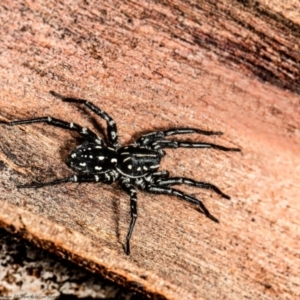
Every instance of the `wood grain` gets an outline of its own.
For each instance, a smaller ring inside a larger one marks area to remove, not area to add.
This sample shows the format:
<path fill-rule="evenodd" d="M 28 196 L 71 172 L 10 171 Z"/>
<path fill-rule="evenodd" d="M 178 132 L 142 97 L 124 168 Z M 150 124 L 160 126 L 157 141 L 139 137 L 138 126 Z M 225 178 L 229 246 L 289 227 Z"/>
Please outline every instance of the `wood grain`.
<path fill-rule="evenodd" d="M 141 290 L 151 298 L 167 299 L 295 299 L 300 296 L 299 262 L 300 230 L 299 222 L 300 204 L 300 121 L 299 46 L 300 6 L 298 1 L 289 0 L 278 6 L 276 1 L 130 1 L 63 1 L 3 1 L 0 5 L 1 42 L 0 47 L 0 120 L 4 121 L 49 115 L 86 126 L 103 135 L 106 125 L 83 108 L 61 102 L 50 95 L 49 89 L 64 94 L 88 99 L 109 113 L 117 122 L 121 144 L 130 143 L 142 133 L 165 128 L 187 126 L 225 132 L 222 137 L 187 136 L 189 140 L 208 141 L 242 149 L 242 153 L 224 153 L 219 151 L 187 149 L 168 150 L 161 167 L 170 171 L 172 175 L 189 177 L 214 183 L 233 198 L 229 202 L 211 192 L 182 186 L 181 189 L 201 199 L 221 224 L 215 224 L 207 219 L 192 206 L 176 198 L 139 192 L 138 219 L 132 241 L 132 254 L 128 258 L 122 250 L 129 222 L 129 198 L 115 184 L 110 186 L 98 184 L 70 184 L 33 190 L 16 190 L 16 184 L 64 177 L 72 173 L 64 163 L 69 151 L 82 141 L 76 134 L 44 125 L 9 127 L 0 124 L 0 224 L 48 249 L 130 288 Z"/>

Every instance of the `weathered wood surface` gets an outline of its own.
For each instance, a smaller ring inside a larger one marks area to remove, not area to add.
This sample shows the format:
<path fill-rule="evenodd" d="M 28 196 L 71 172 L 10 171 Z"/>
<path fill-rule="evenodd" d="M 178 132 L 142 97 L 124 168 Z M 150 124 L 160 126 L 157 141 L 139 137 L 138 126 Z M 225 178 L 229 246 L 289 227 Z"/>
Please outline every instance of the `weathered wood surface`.
<path fill-rule="evenodd" d="M 48 94 L 49 90 L 90 100 L 113 116 L 117 122 L 121 143 L 129 143 L 141 133 L 164 128 L 185 126 L 224 131 L 224 137 L 210 138 L 193 135 L 188 139 L 201 140 L 242 148 L 242 153 L 223 153 L 219 151 L 186 149 L 168 150 L 160 169 L 169 169 L 172 175 L 186 176 L 214 183 L 233 198 L 227 201 L 208 191 L 182 187 L 186 191 L 201 199 L 221 224 L 214 224 L 190 205 L 172 197 L 139 193 L 139 216 L 133 236 L 131 257 L 124 256 L 122 245 L 129 225 L 129 198 L 115 185 L 71 184 L 34 190 L 17 190 L 14 185 L 36 180 L 43 181 L 72 174 L 63 162 L 71 149 L 80 142 L 76 134 L 44 125 L 9 127 L 0 125 L 0 161 L 0 224 L 53 251 L 125 285 L 168 299 L 295 299 L 300 296 L 299 262 L 300 230 L 299 222 L 300 206 L 300 114 L 299 47 L 300 9 L 298 1 L 286 1 L 279 6 L 277 1 L 194 1 L 146 1 L 76 1 L 5 1 L 0 2 L 0 121 L 49 115 L 93 128 L 95 118 L 84 109 L 63 103 Z M 106 125 L 100 121 L 100 133 Z"/>

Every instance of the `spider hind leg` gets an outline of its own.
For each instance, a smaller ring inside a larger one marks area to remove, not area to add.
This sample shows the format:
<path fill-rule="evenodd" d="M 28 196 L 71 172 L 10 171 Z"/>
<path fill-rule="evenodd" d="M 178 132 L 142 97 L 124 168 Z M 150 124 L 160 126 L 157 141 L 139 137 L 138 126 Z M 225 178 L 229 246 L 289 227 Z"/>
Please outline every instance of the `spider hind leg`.
<path fill-rule="evenodd" d="M 89 109 L 95 113 L 107 122 L 107 130 L 108 140 L 110 144 L 114 146 L 118 146 L 117 140 L 118 140 L 117 126 L 113 118 L 108 114 L 104 111 L 99 108 L 95 105 L 87 100 L 76 98 L 63 96 L 53 91 L 50 91 L 50 94 L 60 99 L 65 102 L 70 102 L 74 103 L 83 104 Z"/>
<path fill-rule="evenodd" d="M 88 183 L 103 182 L 101 183 L 111 184 L 114 180 L 113 176 L 112 176 L 108 173 L 104 173 L 100 174 L 95 174 L 97 175 L 89 174 L 80 174 L 60 179 L 56 179 L 52 181 L 48 182 L 36 182 L 28 184 L 20 185 L 16 187 L 20 189 L 27 188 L 40 188 L 42 187 L 56 185 L 70 182 L 75 183 L 84 183 L 82 182 Z"/>
<path fill-rule="evenodd" d="M 83 127 L 75 123 L 71 122 L 70 123 L 59 119 L 54 118 L 50 116 L 45 116 L 47 117 L 42 117 L 30 119 L 22 120 L 17 120 L 4 123 L 7 125 L 13 126 L 18 125 L 23 125 L 37 123 L 46 123 L 49 125 L 61 128 L 78 132 L 84 139 L 97 144 L 102 145 L 102 141 L 101 140 L 97 135 L 87 128 L 83 128 Z"/>

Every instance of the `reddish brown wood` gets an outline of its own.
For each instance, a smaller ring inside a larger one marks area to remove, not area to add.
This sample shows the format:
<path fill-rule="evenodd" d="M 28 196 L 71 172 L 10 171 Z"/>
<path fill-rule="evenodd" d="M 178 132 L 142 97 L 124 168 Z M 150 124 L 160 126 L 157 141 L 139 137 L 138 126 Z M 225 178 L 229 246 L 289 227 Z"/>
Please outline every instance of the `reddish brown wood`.
<path fill-rule="evenodd" d="M 300 159 L 299 70 L 299 3 L 291 0 L 278 12 L 275 2 L 231 1 L 200 1 L 195 3 L 182 1 L 100 1 L 59 2 L 55 1 L 4 1 L 0 5 L 1 38 L 0 49 L 0 121 L 49 115 L 91 127 L 96 124 L 86 110 L 61 102 L 48 94 L 49 90 L 90 100 L 113 116 L 117 122 L 121 143 L 128 143 L 144 132 L 164 128 L 185 126 L 224 131 L 223 137 L 207 138 L 194 135 L 189 139 L 210 141 L 228 146 L 242 147 L 242 154 L 188 149 L 169 150 L 161 168 L 170 170 L 172 175 L 186 176 L 214 183 L 231 196 L 231 201 L 227 201 L 210 192 L 189 188 L 182 189 L 201 199 L 221 223 L 215 225 L 193 207 L 175 198 L 139 193 L 139 216 L 132 240 L 132 256 L 124 256 L 122 247 L 130 219 L 128 197 L 114 185 L 68 185 L 32 190 L 17 190 L 14 185 L 37 180 L 45 181 L 72 173 L 63 163 L 69 151 L 80 142 L 76 134 L 43 125 L 8 127 L 0 125 L 0 202 L 0 224 L 46 248 L 125 285 L 141 290 L 150 295 L 170 299 L 295 299 L 300 296 L 299 268 Z"/>

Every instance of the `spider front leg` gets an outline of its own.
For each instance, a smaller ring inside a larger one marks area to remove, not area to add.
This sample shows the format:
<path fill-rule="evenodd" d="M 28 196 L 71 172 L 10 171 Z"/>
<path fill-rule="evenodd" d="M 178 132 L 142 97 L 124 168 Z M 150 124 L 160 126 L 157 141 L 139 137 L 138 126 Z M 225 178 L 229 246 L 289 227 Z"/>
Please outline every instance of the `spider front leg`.
<path fill-rule="evenodd" d="M 125 251 L 126 255 L 130 255 L 130 241 L 137 217 L 137 195 L 136 190 L 133 186 L 133 185 L 129 183 L 126 179 L 120 181 L 121 188 L 128 194 L 130 195 L 130 206 L 131 220 L 126 239 L 125 247 Z"/>
<path fill-rule="evenodd" d="M 159 180 L 169 178 L 169 174 L 170 175 L 169 171 L 163 170 L 164 171 L 159 171 L 152 173 L 151 172 L 151 177 L 150 177 L 152 181 L 156 181 L 155 182 Z"/>
<path fill-rule="evenodd" d="M 210 189 L 212 190 L 221 196 L 226 199 L 230 199 L 230 197 L 224 193 L 216 186 L 212 184 L 206 182 L 196 181 L 192 179 L 188 178 L 180 177 L 171 177 L 169 178 L 165 178 L 156 180 L 155 185 L 160 186 L 164 186 L 169 187 L 173 185 L 185 184 L 187 185 L 194 186 L 200 188 L 206 189 Z"/>
<path fill-rule="evenodd" d="M 157 131 L 142 135 L 136 142 L 137 144 L 141 145 L 146 146 L 158 140 L 164 139 L 165 137 L 173 135 L 182 134 L 190 134 L 195 133 L 204 135 L 208 136 L 215 135 L 222 135 L 223 133 L 221 132 L 207 131 L 194 128 L 174 128 L 164 131 Z"/>
<path fill-rule="evenodd" d="M 217 223 L 219 223 L 218 219 L 216 217 L 212 216 L 208 210 L 201 201 L 178 190 L 172 188 L 160 186 L 150 185 L 145 188 L 145 190 L 151 193 L 160 194 L 174 195 L 188 202 L 198 205 L 200 208 L 202 213 L 208 218 Z"/>
<path fill-rule="evenodd" d="M 92 111 L 102 118 L 107 122 L 107 129 L 108 139 L 109 143 L 113 146 L 118 146 L 118 141 L 117 143 L 118 138 L 117 129 L 115 121 L 104 111 L 99 108 L 90 102 L 86 100 L 77 98 L 67 97 L 61 95 L 53 91 L 50 91 L 50 94 L 60 99 L 65 102 L 71 102 L 76 103 L 83 104 L 87 107 Z"/>
<path fill-rule="evenodd" d="M 42 183 L 37 182 L 29 184 L 19 185 L 18 184 L 17 188 L 40 188 L 42 187 L 56 185 L 70 182 L 77 183 L 82 183 L 86 182 L 86 183 L 90 182 L 91 183 L 100 182 L 108 184 L 110 184 L 114 181 L 114 177 L 109 173 L 103 173 L 101 174 L 93 175 L 91 174 L 75 175 L 68 177 L 60 179 L 58 179 L 48 182 L 40 182 Z"/>
<path fill-rule="evenodd" d="M 215 144 L 211 143 L 193 142 L 187 141 L 183 141 L 163 140 L 152 142 L 150 147 L 156 150 L 164 149 L 165 148 L 180 148 L 178 147 L 187 148 L 211 148 L 223 151 L 230 151 L 239 152 L 242 150 L 238 148 L 230 148 Z"/>
<path fill-rule="evenodd" d="M 42 117 L 30 119 L 23 120 L 19 120 L 8 122 L 1 122 L 1 123 L 12 126 L 17 125 L 27 124 L 40 123 L 46 123 L 52 126 L 58 127 L 69 130 L 75 131 L 77 132 L 86 140 L 102 145 L 102 141 L 101 140 L 97 135 L 87 128 L 84 128 L 77 124 L 72 122 L 70 123 L 61 120 L 48 116 L 46 117 Z"/>

